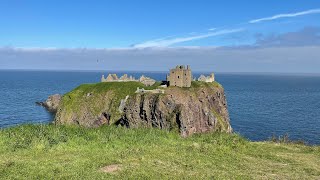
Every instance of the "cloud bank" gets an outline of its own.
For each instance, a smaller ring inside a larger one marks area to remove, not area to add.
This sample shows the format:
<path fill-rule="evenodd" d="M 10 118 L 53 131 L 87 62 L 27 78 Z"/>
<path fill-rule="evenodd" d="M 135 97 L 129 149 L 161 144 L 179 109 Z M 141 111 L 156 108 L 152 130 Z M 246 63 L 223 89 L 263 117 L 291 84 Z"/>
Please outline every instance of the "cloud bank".
<path fill-rule="evenodd" d="M 292 46 L 288 47 L 240 47 L 218 48 L 207 47 L 191 48 L 155 48 L 139 49 L 135 48 L 125 49 L 67 49 L 43 50 L 29 50 L 5 48 L 0 48 L 0 67 L 3 69 L 34 69 L 57 70 L 93 70 L 112 71 L 116 70 L 129 71 L 166 71 L 170 68 L 178 64 L 188 64 L 192 66 L 193 71 L 201 71 L 210 72 L 214 71 L 225 72 L 263 72 L 320 73 L 320 63 L 319 59 L 320 55 L 320 46 L 305 46 L 301 47 Z"/>
<path fill-rule="evenodd" d="M 80 48 L 76 49 L 42 48 L 24 48 L 0 47 L 0 69 L 39 69 L 62 70 L 103 70 L 162 71 L 166 71 L 171 67 L 177 64 L 190 64 L 195 71 L 209 71 L 236 72 L 299 72 L 320 73 L 320 36 L 320 27 L 306 27 L 299 31 L 280 34 L 267 35 L 259 34 L 256 35 L 256 42 L 250 45 L 243 46 L 223 47 L 179 47 L 173 48 L 169 46 L 185 42 L 203 39 L 216 36 L 231 35 L 244 31 L 253 26 L 248 25 L 285 18 L 301 16 L 311 14 L 316 14 L 320 13 L 320 9 L 312 9 L 310 10 L 287 14 L 280 14 L 269 17 L 251 20 L 237 28 L 211 28 L 205 33 L 194 33 L 181 37 L 169 37 L 152 40 L 136 44 L 129 48 L 99 49 L 92 49 Z"/>
<path fill-rule="evenodd" d="M 192 66 L 193 70 L 198 71 L 242 72 L 299 72 L 320 73 L 320 27 L 306 27 L 298 31 L 269 36 L 257 35 L 256 44 L 249 46 L 217 47 L 176 47 L 128 48 L 106 49 L 88 49 L 84 48 L 72 49 L 44 48 L 20 48 L 4 47 L 0 48 L 0 69 L 39 69 L 62 70 L 121 70 L 144 71 L 166 71 L 177 64 L 188 64 Z"/>
<path fill-rule="evenodd" d="M 292 46 L 320 46 L 320 27 L 306 27 L 301 30 L 296 32 L 290 32 L 282 34 L 264 36 L 262 35 L 257 35 L 257 40 L 255 45 L 263 47 L 278 47 L 287 46 L 285 47 Z"/>

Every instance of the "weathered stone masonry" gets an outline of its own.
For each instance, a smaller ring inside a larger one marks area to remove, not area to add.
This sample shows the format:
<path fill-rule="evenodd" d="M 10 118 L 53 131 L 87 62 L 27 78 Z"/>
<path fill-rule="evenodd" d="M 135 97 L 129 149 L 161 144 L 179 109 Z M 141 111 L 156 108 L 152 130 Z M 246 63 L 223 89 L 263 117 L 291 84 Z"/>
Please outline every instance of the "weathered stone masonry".
<path fill-rule="evenodd" d="M 170 74 L 167 77 L 167 81 L 169 82 L 169 86 L 186 87 L 190 87 L 191 85 L 192 78 L 192 74 L 190 66 L 188 65 L 186 69 L 185 66 L 181 65 L 180 66 L 176 66 L 176 68 L 170 70 Z"/>

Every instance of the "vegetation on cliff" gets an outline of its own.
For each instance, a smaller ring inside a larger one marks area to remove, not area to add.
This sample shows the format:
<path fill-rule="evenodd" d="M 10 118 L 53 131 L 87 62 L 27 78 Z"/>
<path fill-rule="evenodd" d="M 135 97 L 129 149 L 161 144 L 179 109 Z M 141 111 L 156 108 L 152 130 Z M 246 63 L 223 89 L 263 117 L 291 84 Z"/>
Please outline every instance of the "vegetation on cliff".
<path fill-rule="evenodd" d="M 145 87 L 142 83 L 138 82 L 102 82 L 104 83 L 87 84 L 83 84 L 79 86 L 73 90 L 63 95 L 58 111 L 56 120 L 63 124 L 68 124 L 72 123 L 69 119 L 81 119 L 85 118 L 78 115 L 83 115 L 82 112 L 90 112 L 90 116 L 94 119 L 101 115 L 101 112 L 108 111 L 112 114 L 111 123 L 113 123 L 117 120 L 121 118 L 121 114 L 118 110 L 119 105 L 122 99 L 124 99 L 127 95 L 132 96 L 138 88 L 153 89 L 160 85 L 156 82 L 153 86 Z M 91 124 L 87 124 L 87 126 L 91 126 Z"/>
<path fill-rule="evenodd" d="M 138 82 L 125 82 L 121 83 L 117 82 L 109 82 L 107 83 L 87 84 L 83 84 L 68 93 L 63 96 L 60 106 L 60 112 L 58 109 L 57 119 L 61 117 L 65 120 L 71 119 L 75 116 L 80 115 L 84 111 L 89 111 L 92 116 L 98 116 L 104 111 L 109 111 L 113 115 L 112 119 L 119 119 L 121 116 L 117 109 L 120 103 L 121 99 L 123 99 L 128 95 L 133 95 L 138 86 L 139 87 L 144 86 Z M 77 120 L 83 117 L 75 117 Z"/>
<path fill-rule="evenodd" d="M 107 124 L 119 123 L 128 127 L 154 127 L 168 130 L 177 129 L 182 135 L 186 135 L 210 131 L 218 131 L 231 132 L 231 129 L 224 91 L 221 85 L 216 82 L 209 83 L 193 81 L 190 88 L 172 87 L 164 88 L 164 93 L 154 93 L 150 92 L 142 93 L 135 93 L 137 88 L 149 90 L 159 88 L 160 82 L 157 83 L 150 87 L 146 87 L 142 83 L 136 82 L 108 82 L 93 84 L 83 84 L 63 96 L 56 115 L 55 122 L 58 124 L 74 124 L 87 127 L 96 127 Z"/>
<path fill-rule="evenodd" d="M 64 109 L 67 114 L 66 116 L 70 116 L 74 113 L 79 113 L 83 109 L 83 105 L 90 105 L 90 109 L 96 116 L 100 115 L 102 107 L 113 107 L 111 111 L 114 116 L 116 116 L 111 119 L 119 119 L 121 114 L 118 111 L 116 107 L 120 104 L 121 99 L 125 99 L 126 95 L 133 96 L 138 87 L 148 90 L 156 89 L 160 86 L 161 82 L 157 82 L 152 86 L 146 86 L 139 82 L 135 82 L 108 82 L 89 84 L 83 84 L 79 86 L 73 90 L 65 94 L 62 99 L 61 108 L 59 109 Z M 201 87 L 208 87 L 210 86 L 223 88 L 218 82 L 208 83 L 193 81 L 191 88 L 180 88 L 184 90 L 195 91 Z M 112 102 L 105 101 L 105 97 L 109 95 L 111 92 Z M 173 86 L 168 88 L 174 88 Z M 89 97 L 91 98 L 84 98 Z"/>
<path fill-rule="evenodd" d="M 97 128 L 87 128 L 67 126 L 43 125 L 27 125 L 0 130 L 0 179 L 125 179 L 180 179 L 184 178 L 197 179 L 236 179 L 316 179 L 320 179 L 320 147 L 305 146 L 303 145 L 266 142 L 250 142 L 235 134 L 217 133 L 209 133 L 193 135 L 187 138 L 183 138 L 176 133 L 152 128 L 144 128 L 130 129 L 112 126 L 105 126 Z"/>

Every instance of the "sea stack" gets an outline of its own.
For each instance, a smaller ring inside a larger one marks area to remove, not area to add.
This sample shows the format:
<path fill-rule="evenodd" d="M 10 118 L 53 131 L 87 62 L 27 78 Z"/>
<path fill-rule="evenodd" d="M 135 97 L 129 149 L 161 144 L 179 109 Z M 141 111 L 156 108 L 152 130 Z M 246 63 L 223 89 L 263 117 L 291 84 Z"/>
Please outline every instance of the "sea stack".
<path fill-rule="evenodd" d="M 98 127 L 104 125 L 121 125 L 130 128 L 148 127 L 169 130 L 175 130 L 183 136 L 188 136 L 195 133 L 201 133 L 213 131 L 232 133 L 226 99 L 223 87 L 215 81 L 192 81 L 192 76 L 190 67 L 178 66 L 173 70 L 171 70 L 166 81 L 158 82 L 151 86 L 148 86 L 138 81 L 117 81 L 103 82 L 95 84 L 83 84 L 62 97 L 58 107 L 55 119 L 55 124 L 73 124 L 86 127 Z M 176 69 L 183 72 L 186 77 L 180 75 Z"/>

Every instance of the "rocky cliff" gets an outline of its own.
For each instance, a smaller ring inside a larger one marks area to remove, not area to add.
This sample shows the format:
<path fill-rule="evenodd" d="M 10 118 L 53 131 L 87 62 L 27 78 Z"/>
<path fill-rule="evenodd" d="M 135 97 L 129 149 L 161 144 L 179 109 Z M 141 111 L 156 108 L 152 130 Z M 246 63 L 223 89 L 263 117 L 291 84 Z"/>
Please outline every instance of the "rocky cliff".
<path fill-rule="evenodd" d="M 35 103 L 46 108 L 49 112 L 56 113 L 59 106 L 59 104 L 61 101 L 61 95 L 57 94 L 56 94 L 49 96 L 47 100 L 43 102 L 37 102 Z"/>
<path fill-rule="evenodd" d="M 175 130 L 180 132 L 182 136 L 187 136 L 194 133 L 199 133 L 211 131 L 218 131 L 231 132 L 232 130 L 230 123 L 224 91 L 221 85 L 215 82 L 211 83 L 199 82 L 192 82 L 192 86 L 189 88 L 169 87 L 164 89 L 164 93 L 135 93 L 137 88 L 154 89 L 160 84 L 157 84 L 151 87 L 146 87 L 142 84 L 138 82 L 108 82 L 110 83 L 86 84 L 82 85 L 63 96 L 59 105 L 55 120 L 55 124 L 76 124 L 88 127 L 96 127 L 106 124 L 108 125 L 113 124 L 122 125 L 130 128 L 141 127 L 152 127 L 169 130 Z"/>

